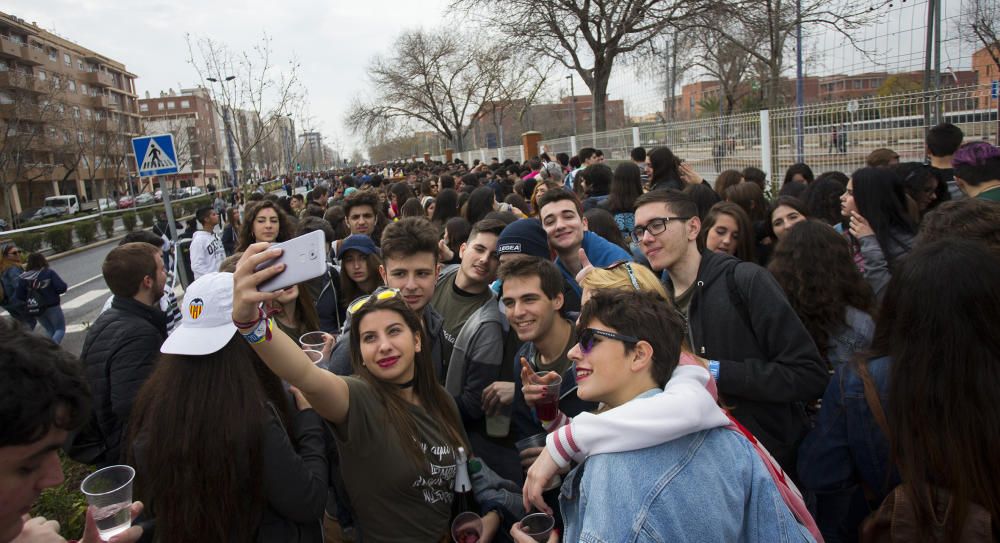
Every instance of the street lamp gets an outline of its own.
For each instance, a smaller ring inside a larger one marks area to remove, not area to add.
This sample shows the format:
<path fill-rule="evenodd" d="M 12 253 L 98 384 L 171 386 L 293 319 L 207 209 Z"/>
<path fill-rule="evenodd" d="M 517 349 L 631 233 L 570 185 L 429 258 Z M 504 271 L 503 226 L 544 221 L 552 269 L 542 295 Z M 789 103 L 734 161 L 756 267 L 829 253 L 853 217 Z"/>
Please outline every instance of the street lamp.
<path fill-rule="evenodd" d="M 223 115 L 224 129 L 226 134 L 228 155 L 230 164 L 231 184 L 234 188 L 238 186 L 235 164 L 235 158 L 233 137 L 229 115 L 229 109 L 223 105 Z M 208 77 L 207 80 L 214 83 L 219 83 L 221 88 L 223 83 L 216 78 Z M 227 76 L 223 82 L 229 82 L 235 79 L 237 76 Z"/>
<path fill-rule="evenodd" d="M 576 105 L 576 100 L 574 86 L 573 75 L 571 74 L 566 77 L 570 81 L 571 95 L 571 102 L 572 132 L 575 137 L 577 134 Z"/>

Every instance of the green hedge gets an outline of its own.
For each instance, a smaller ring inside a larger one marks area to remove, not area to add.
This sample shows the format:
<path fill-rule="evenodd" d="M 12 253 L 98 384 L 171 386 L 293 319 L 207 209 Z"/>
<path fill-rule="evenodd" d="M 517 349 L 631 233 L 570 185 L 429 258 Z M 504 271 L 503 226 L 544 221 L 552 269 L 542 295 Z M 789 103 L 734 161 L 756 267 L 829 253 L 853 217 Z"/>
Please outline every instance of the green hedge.
<path fill-rule="evenodd" d="M 29 232 L 27 233 L 19 234 L 11 237 L 15 243 L 15 244 L 23 250 L 29 253 L 37 252 L 41 249 L 45 234 L 42 232 Z"/>
<path fill-rule="evenodd" d="M 127 212 L 122 215 L 122 219 L 125 229 L 129 232 L 133 231 L 136 227 L 137 222 L 137 218 L 136 214 L 131 212 Z"/>
<path fill-rule="evenodd" d="M 71 225 L 61 225 L 50 228 L 45 231 L 45 237 L 54 252 L 59 253 L 67 251 L 73 247 L 73 241 L 72 234 L 73 230 Z"/>
<path fill-rule="evenodd" d="M 96 239 L 97 233 L 97 221 L 90 220 L 74 223 L 76 235 L 80 243 L 85 245 L 91 243 Z"/>
<path fill-rule="evenodd" d="M 139 212 L 139 217 L 141 221 L 144 228 L 148 228 L 153 226 L 155 219 L 154 214 L 152 210 L 147 209 Z"/>
<path fill-rule="evenodd" d="M 114 233 L 114 226 L 115 218 L 112 216 L 106 216 L 102 216 L 100 220 L 101 226 L 106 238 L 111 238 Z"/>
<path fill-rule="evenodd" d="M 76 463 L 65 457 L 60 450 L 59 454 L 65 479 L 61 485 L 52 488 L 46 489 L 35 503 L 31 511 L 31 516 L 43 516 L 51 520 L 59 522 L 61 535 L 68 539 L 80 537 L 84 532 L 87 504 L 86 499 L 79 489 L 82 480 L 93 471 L 92 467 Z"/>

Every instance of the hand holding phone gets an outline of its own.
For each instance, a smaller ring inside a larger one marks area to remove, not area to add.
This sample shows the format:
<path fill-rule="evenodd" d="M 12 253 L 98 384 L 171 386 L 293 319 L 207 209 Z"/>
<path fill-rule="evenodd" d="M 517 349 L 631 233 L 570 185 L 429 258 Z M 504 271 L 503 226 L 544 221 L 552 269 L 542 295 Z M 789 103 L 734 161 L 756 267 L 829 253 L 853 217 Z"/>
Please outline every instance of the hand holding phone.
<path fill-rule="evenodd" d="M 313 279 L 322 275 L 327 272 L 327 258 L 325 238 L 323 232 L 317 230 L 271 246 L 271 248 L 282 248 L 282 254 L 276 258 L 265 262 L 255 268 L 255 272 L 277 264 L 285 264 L 285 268 L 282 272 L 257 286 L 257 291 L 273 292 Z"/>

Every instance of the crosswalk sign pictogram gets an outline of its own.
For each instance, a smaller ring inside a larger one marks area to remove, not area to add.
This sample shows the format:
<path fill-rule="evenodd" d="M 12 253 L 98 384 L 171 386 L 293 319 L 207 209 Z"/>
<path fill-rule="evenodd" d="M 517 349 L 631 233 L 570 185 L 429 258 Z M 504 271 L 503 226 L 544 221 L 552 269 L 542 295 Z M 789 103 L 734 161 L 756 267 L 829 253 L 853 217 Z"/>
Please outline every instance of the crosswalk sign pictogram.
<path fill-rule="evenodd" d="M 178 173 L 177 159 L 172 134 L 163 134 L 159 135 L 139 137 L 131 139 L 137 165 L 138 175 L 142 177 Z"/>

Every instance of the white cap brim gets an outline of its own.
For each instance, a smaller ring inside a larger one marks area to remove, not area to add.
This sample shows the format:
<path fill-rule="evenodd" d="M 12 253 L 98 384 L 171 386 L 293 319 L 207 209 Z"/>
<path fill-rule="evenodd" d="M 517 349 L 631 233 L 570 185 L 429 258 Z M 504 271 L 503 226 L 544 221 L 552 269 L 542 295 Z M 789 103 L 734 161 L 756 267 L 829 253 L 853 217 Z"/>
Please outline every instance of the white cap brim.
<path fill-rule="evenodd" d="M 225 324 L 211 328 L 186 326 L 182 324 L 172 332 L 162 345 L 160 351 L 165 354 L 189 355 L 194 356 L 212 354 L 222 349 L 232 338 L 237 332 L 237 327 L 230 322 Z"/>

